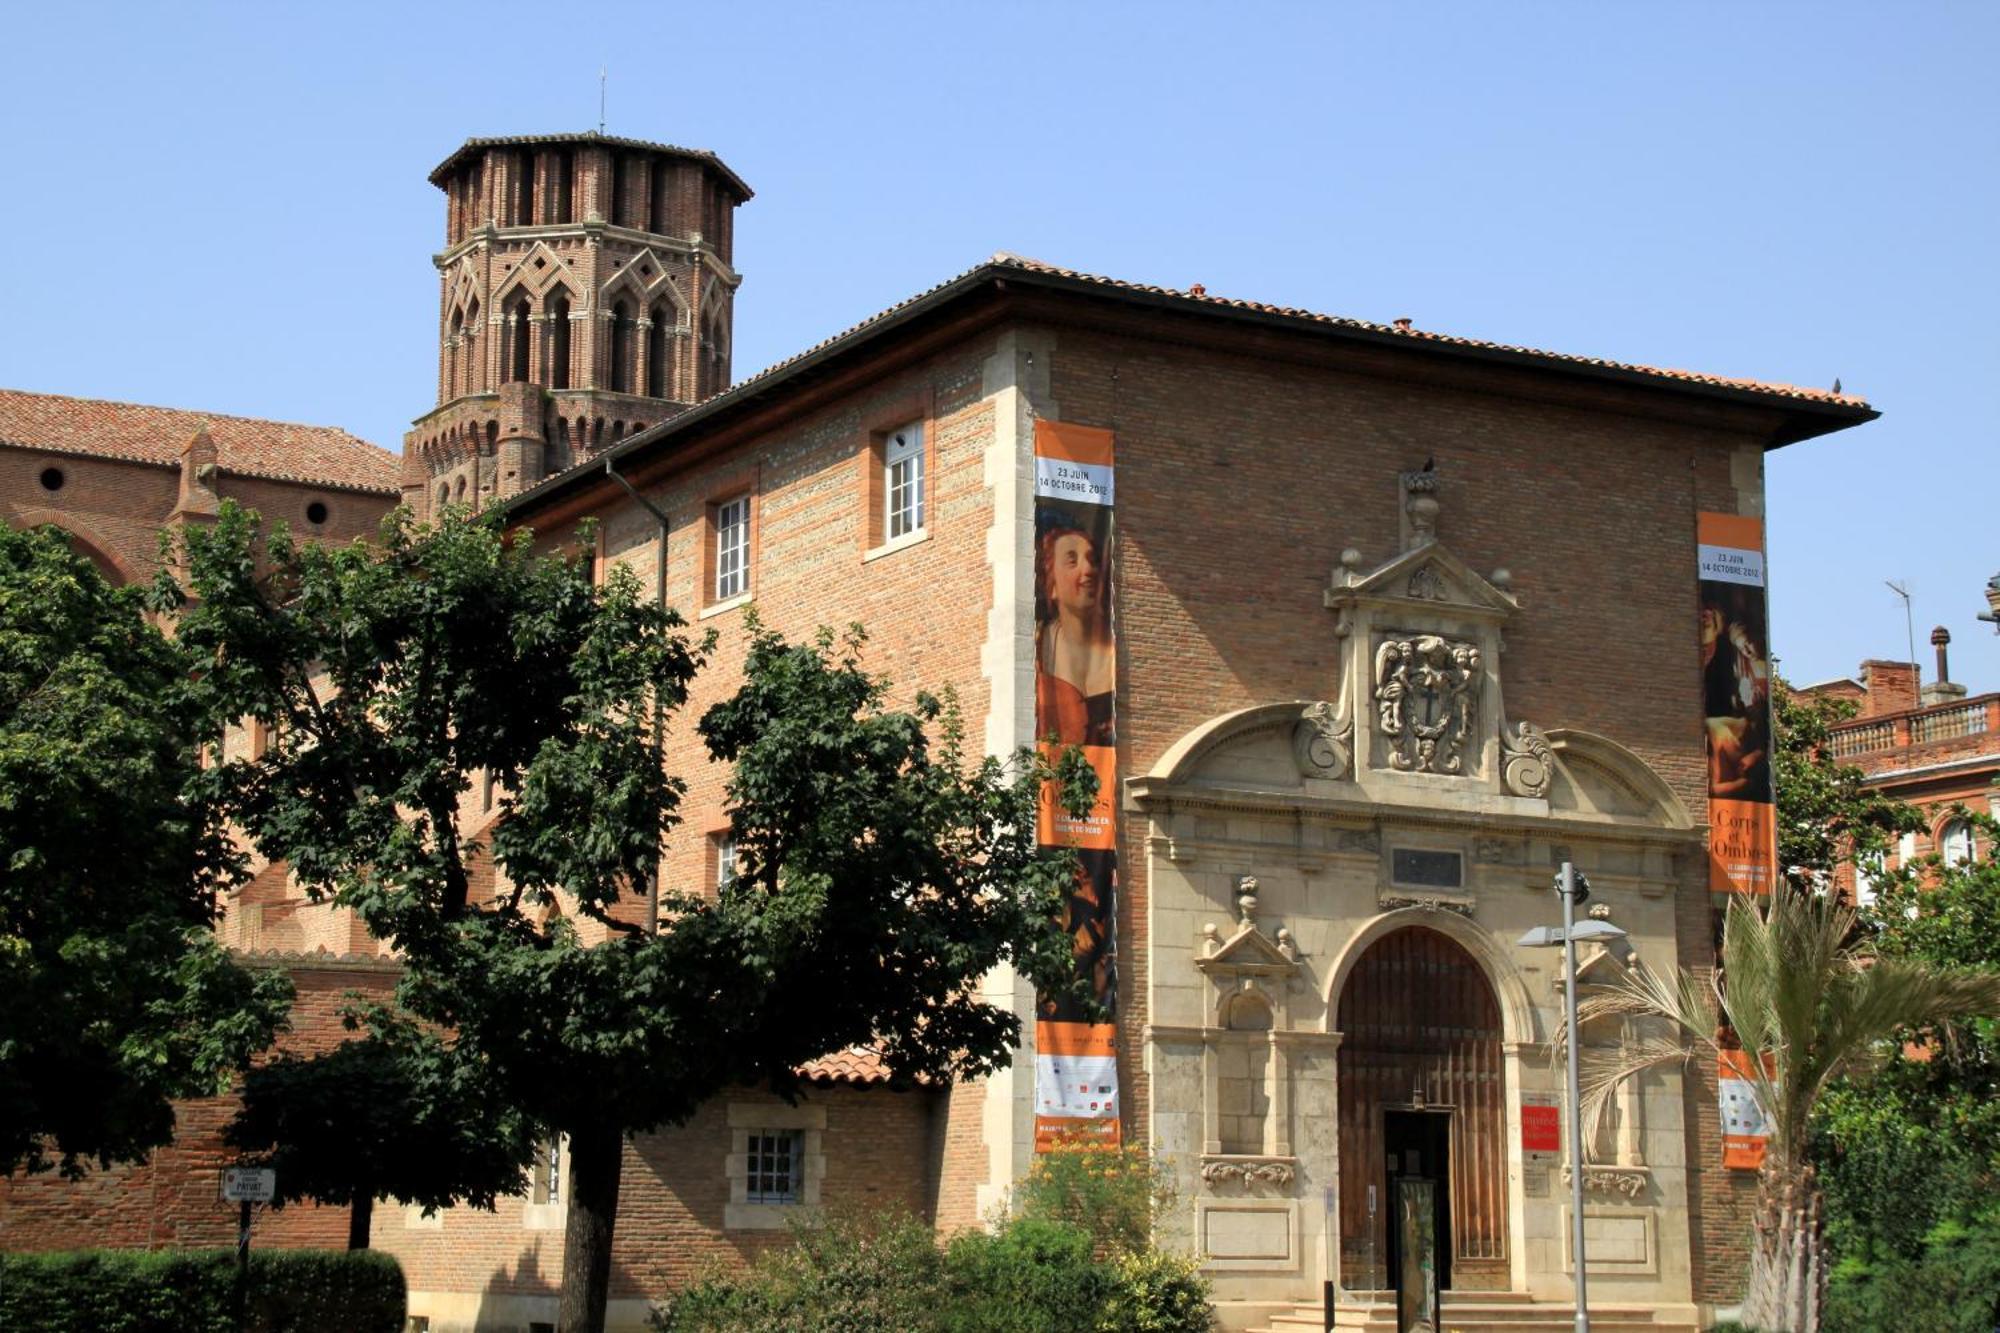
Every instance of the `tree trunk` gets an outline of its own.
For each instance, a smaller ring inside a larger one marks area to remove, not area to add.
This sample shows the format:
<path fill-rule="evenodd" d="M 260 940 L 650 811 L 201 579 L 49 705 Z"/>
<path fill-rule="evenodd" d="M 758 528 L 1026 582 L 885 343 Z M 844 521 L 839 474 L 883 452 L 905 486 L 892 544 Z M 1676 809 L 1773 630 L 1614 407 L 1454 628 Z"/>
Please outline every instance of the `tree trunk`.
<path fill-rule="evenodd" d="M 608 1297 L 612 1240 L 618 1206 L 624 1137 L 621 1129 L 599 1125 L 572 1132 L 569 1142 L 569 1197 L 565 1228 L 563 1270 L 557 1322 L 558 1333 L 603 1333 Z"/>
<path fill-rule="evenodd" d="M 373 1206 L 374 1202 L 372 1192 L 357 1193 L 351 1205 L 348 1244 L 348 1250 L 367 1250 L 370 1246 Z"/>
<path fill-rule="evenodd" d="M 1743 1323 L 1773 1333 L 1818 1333 L 1827 1273 L 1821 1233 L 1821 1196 L 1810 1167 L 1801 1172 L 1781 1174 L 1768 1170 L 1760 1177 L 1749 1286 L 1743 1306 Z"/>

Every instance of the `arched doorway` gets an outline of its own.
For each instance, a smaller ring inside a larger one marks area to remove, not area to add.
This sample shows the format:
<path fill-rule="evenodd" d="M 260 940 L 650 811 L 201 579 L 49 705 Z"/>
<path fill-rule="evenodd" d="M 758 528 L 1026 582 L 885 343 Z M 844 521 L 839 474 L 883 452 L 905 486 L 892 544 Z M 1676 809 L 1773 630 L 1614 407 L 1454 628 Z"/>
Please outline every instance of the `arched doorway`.
<path fill-rule="evenodd" d="M 1508 1282 L 1505 1113 L 1501 1011 L 1492 985 L 1475 959 L 1447 934 L 1412 925 L 1381 936 L 1355 961 L 1338 998 L 1338 1094 L 1342 1284 L 1350 1290 L 1380 1290 L 1394 1286 L 1399 1247 L 1394 1212 L 1401 1180 L 1431 1180 L 1440 1287 L 1504 1288 Z"/>

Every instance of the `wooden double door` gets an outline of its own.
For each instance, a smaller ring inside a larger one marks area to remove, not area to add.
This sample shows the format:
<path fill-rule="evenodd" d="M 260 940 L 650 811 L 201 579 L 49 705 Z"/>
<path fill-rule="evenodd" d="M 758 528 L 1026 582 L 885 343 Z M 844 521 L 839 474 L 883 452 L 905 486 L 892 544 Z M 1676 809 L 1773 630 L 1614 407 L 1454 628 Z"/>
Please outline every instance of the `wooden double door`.
<path fill-rule="evenodd" d="M 1433 1180 L 1439 1287 L 1504 1288 L 1507 1284 L 1507 1231 L 1505 1097 L 1499 1006 L 1490 983 L 1472 955 L 1446 935 L 1423 927 L 1407 927 L 1387 934 L 1370 946 L 1351 971 L 1338 1004 L 1338 1091 L 1342 1284 L 1351 1290 L 1396 1288 L 1399 1250 L 1394 1217 L 1398 1181 L 1407 1177 Z"/>

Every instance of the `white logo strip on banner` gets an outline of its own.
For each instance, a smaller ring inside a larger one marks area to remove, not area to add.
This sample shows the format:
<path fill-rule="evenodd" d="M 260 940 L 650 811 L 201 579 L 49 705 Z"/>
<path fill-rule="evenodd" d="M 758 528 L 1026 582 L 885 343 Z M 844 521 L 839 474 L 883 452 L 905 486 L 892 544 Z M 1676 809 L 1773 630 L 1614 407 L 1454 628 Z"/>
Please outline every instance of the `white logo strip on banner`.
<path fill-rule="evenodd" d="M 1116 1066 L 1114 1057 L 1088 1056 L 1045 1056 L 1038 1056 L 1038 1113 L 1045 1116 L 1088 1118 L 1102 1118 L 1116 1115 Z"/>
<path fill-rule="evenodd" d="M 1699 578 L 1703 580 L 1727 582 L 1761 587 L 1765 585 L 1764 556 L 1759 550 L 1701 544 L 1698 546 Z"/>
<path fill-rule="evenodd" d="M 1052 498 L 1108 506 L 1113 504 L 1113 468 L 1108 465 L 1087 464 L 1060 459 L 1037 456 L 1036 461 L 1036 494 L 1038 498 Z"/>

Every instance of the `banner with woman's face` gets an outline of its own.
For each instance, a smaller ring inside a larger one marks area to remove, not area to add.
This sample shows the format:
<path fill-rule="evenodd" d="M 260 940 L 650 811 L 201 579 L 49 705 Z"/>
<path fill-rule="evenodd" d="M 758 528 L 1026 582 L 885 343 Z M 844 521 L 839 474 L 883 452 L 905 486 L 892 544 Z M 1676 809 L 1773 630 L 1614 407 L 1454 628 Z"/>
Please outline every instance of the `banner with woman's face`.
<path fill-rule="evenodd" d="M 1776 873 L 1774 785 L 1772 775 L 1771 679 L 1762 520 L 1715 513 L 1698 514 L 1698 587 L 1703 709 L 1709 804 L 1711 891 L 1769 893 Z"/>
<path fill-rule="evenodd" d="M 1098 801 L 1081 819 L 1062 809 L 1052 783 L 1042 795 L 1038 835 L 1043 845 L 1072 847 L 1078 851 L 1080 874 L 1065 910 L 1079 976 L 1102 1012 L 1092 1010 L 1066 995 L 1039 996 L 1036 1030 L 1036 1149 L 1063 1141 L 1119 1141 L 1114 1011 L 1116 998 L 1116 646 L 1113 610 L 1112 561 L 1114 479 L 1111 434 L 1104 430 L 1040 421 L 1035 434 L 1036 482 L 1034 564 L 1035 736 L 1050 758 L 1078 746 L 1098 777 Z"/>

